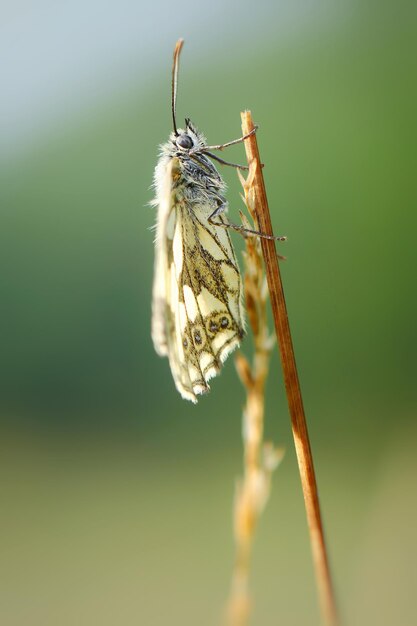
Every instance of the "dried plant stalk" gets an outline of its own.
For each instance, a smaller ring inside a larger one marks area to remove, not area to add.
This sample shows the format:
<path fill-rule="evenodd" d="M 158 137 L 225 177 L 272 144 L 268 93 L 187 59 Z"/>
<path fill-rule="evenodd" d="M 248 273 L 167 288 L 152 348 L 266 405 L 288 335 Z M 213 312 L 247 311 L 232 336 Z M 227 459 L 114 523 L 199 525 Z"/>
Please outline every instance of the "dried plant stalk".
<path fill-rule="evenodd" d="M 336 606 L 325 542 L 319 503 L 318 492 L 300 386 L 297 371 L 286 306 L 275 245 L 274 241 L 261 238 L 261 245 L 265 265 L 273 315 L 278 342 L 291 421 L 306 510 L 321 610 L 324 622 L 330 626 L 335 626 L 338 622 Z M 254 204 L 259 230 L 269 235 L 273 234 L 269 210 L 255 133 L 245 140 L 246 153 L 249 166 L 257 164 L 251 184 L 254 196 Z M 246 111 L 241 114 L 243 135 L 248 134 L 255 128 L 250 111 Z"/>
<path fill-rule="evenodd" d="M 270 353 L 275 341 L 268 331 L 266 308 L 268 292 L 259 238 L 249 237 L 246 240 L 246 250 L 243 254 L 245 270 L 244 287 L 246 306 L 250 325 L 253 333 L 254 349 L 253 362 L 251 366 L 244 355 L 239 352 L 236 358 L 236 367 L 241 380 L 247 391 L 247 397 L 243 415 L 244 469 L 243 479 L 237 484 L 234 509 L 234 530 L 236 546 L 236 556 L 230 596 L 227 609 L 227 623 L 231 626 L 243 626 L 247 624 L 251 609 L 249 587 L 250 559 L 254 535 L 258 520 L 268 500 L 272 473 L 282 457 L 282 451 L 263 443 L 264 403 L 264 390 L 269 367 Z M 250 224 L 245 216 L 241 214 L 243 226 L 259 230 L 254 209 L 253 181 L 257 165 L 254 161 L 251 167 L 247 181 L 240 176 L 245 195 L 244 200 L 253 219 L 254 225 Z"/>

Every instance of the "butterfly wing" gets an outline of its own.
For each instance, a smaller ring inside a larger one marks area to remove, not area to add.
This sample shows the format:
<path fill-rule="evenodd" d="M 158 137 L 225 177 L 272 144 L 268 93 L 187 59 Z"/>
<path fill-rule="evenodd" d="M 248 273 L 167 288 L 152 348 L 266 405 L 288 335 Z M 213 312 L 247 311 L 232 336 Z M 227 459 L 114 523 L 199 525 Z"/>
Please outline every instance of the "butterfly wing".
<path fill-rule="evenodd" d="M 175 269 L 173 259 L 173 241 L 177 226 L 178 211 L 174 201 L 173 184 L 173 175 L 177 173 L 178 165 L 176 158 L 169 161 L 162 159 L 158 165 L 155 177 L 157 194 L 155 204 L 158 208 L 156 229 L 154 274 L 152 302 L 152 338 L 156 352 L 162 356 L 168 356 L 174 380 L 177 388 L 183 397 L 192 401 L 196 401 L 189 375 L 186 361 L 181 342 L 181 327 L 179 299 L 179 289 L 175 274 Z"/>
<path fill-rule="evenodd" d="M 167 257 L 167 232 L 169 219 L 174 217 L 173 212 L 171 190 L 171 166 L 169 163 L 162 177 L 160 171 L 154 178 L 160 182 L 157 188 L 157 198 L 153 203 L 157 208 L 157 215 L 155 247 L 154 274 L 152 300 L 152 323 L 151 332 L 155 350 L 161 356 L 166 356 L 168 353 L 168 347 L 166 321 L 167 290 L 170 283 L 169 268 Z M 157 166 L 161 169 L 160 165 Z"/>
<path fill-rule="evenodd" d="M 156 351 L 160 354 L 168 356 L 176 387 L 184 398 L 197 402 L 197 395 L 209 390 L 208 381 L 220 372 L 221 366 L 231 351 L 238 346 L 244 333 L 241 276 L 228 231 L 207 221 L 212 209 L 205 204 L 190 203 L 181 191 L 181 171 L 178 159 L 173 159 L 167 167 L 164 185 L 157 190 L 158 212 L 153 300 L 152 335 Z"/>

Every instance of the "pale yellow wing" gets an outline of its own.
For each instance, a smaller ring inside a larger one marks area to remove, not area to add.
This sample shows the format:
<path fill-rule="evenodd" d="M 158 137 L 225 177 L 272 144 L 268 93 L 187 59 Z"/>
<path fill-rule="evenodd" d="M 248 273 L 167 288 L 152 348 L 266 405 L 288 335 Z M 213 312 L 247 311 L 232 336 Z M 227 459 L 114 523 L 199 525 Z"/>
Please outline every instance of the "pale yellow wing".
<path fill-rule="evenodd" d="M 157 198 L 153 203 L 157 208 L 157 216 L 155 246 L 154 269 L 152 300 L 152 313 L 151 330 L 152 338 L 156 352 L 163 357 L 168 354 L 168 348 L 166 326 L 166 309 L 167 291 L 169 283 L 169 269 L 167 257 L 168 250 L 166 241 L 169 217 L 172 221 L 175 217 L 172 205 L 171 182 L 171 164 L 165 165 L 165 171 L 161 171 L 159 177 L 160 185 L 157 191 Z"/>
<path fill-rule="evenodd" d="M 177 213 L 172 190 L 173 176 L 177 163 L 175 159 L 167 162 L 161 161 L 159 165 L 157 195 L 155 203 L 158 209 L 156 229 L 154 273 L 152 301 L 152 338 L 156 352 L 162 356 L 168 356 L 175 384 L 183 397 L 195 401 L 195 396 L 190 379 L 186 362 L 181 343 L 179 293 L 173 263 L 173 241 L 177 220 Z"/>
<path fill-rule="evenodd" d="M 209 223 L 210 207 L 193 203 L 191 207 L 182 193 L 181 186 L 172 182 L 180 171 L 175 159 L 167 171 L 168 180 L 163 199 L 159 204 L 158 215 L 153 302 L 152 335 L 157 353 L 168 356 L 175 383 L 182 397 L 197 402 L 197 395 L 209 391 L 208 381 L 220 371 L 222 364 L 232 350 L 239 344 L 244 332 L 241 278 L 234 251 L 227 230 Z"/>

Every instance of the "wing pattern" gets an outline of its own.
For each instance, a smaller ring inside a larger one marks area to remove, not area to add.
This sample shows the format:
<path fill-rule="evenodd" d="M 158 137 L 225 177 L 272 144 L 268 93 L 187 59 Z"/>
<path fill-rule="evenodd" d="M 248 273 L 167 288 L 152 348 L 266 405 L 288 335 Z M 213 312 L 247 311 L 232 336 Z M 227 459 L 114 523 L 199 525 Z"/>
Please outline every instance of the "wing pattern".
<path fill-rule="evenodd" d="M 157 197 L 158 211 L 153 297 L 152 335 L 156 351 L 161 355 L 167 355 L 177 389 L 185 399 L 197 402 L 197 395 L 209 391 L 208 381 L 219 373 L 222 364 L 233 349 L 237 347 L 244 334 L 241 276 L 228 231 L 207 221 L 212 209 L 208 205 L 188 202 L 175 182 L 181 174 L 176 159 L 172 159 L 166 170 L 165 186 L 160 189 Z"/>

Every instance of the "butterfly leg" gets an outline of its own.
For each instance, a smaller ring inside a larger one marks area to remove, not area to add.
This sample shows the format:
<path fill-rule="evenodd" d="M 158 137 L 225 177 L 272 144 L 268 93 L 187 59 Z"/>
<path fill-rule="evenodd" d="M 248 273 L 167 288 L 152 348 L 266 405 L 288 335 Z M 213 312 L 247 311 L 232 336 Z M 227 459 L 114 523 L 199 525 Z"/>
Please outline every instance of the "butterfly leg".
<path fill-rule="evenodd" d="M 208 221 L 212 224 L 216 226 L 225 228 L 229 228 L 241 233 L 243 236 L 247 235 L 251 236 L 255 236 L 266 239 L 270 240 L 279 241 L 286 241 L 287 238 L 284 236 L 277 236 L 269 235 L 265 233 L 247 228 L 242 225 L 238 225 L 228 222 L 222 220 L 214 221 L 214 219 L 222 214 L 227 208 L 227 203 L 223 200 L 216 209 L 212 212 L 208 218 Z"/>
<path fill-rule="evenodd" d="M 202 148 L 195 148 L 189 152 L 205 152 L 209 150 L 222 150 L 227 147 L 240 143 L 252 135 L 256 133 L 258 126 L 255 126 L 250 132 L 237 139 L 221 144 L 205 146 Z"/>
<path fill-rule="evenodd" d="M 255 133 L 257 132 L 258 126 L 255 126 L 250 132 L 235 140 L 230 141 L 223 144 L 212 145 L 208 146 L 197 147 L 193 148 L 188 151 L 189 156 L 196 154 L 209 154 L 210 157 L 216 159 L 220 162 L 237 167 L 244 169 L 248 169 L 247 166 L 241 166 L 233 164 L 223 161 L 219 158 L 210 153 L 210 151 L 215 150 L 222 150 L 225 148 L 242 142 Z"/>
<path fill-rule="evenodd" d="M 206 155 L 224 165 L 226 165 L 237 168 L 238 169 L 245 170 L 249 170 L 249 167 L 247 166 L 242 165 L 230 162 L 227 161 L 210 152 L 206 151 L 205 152 Z"/>

